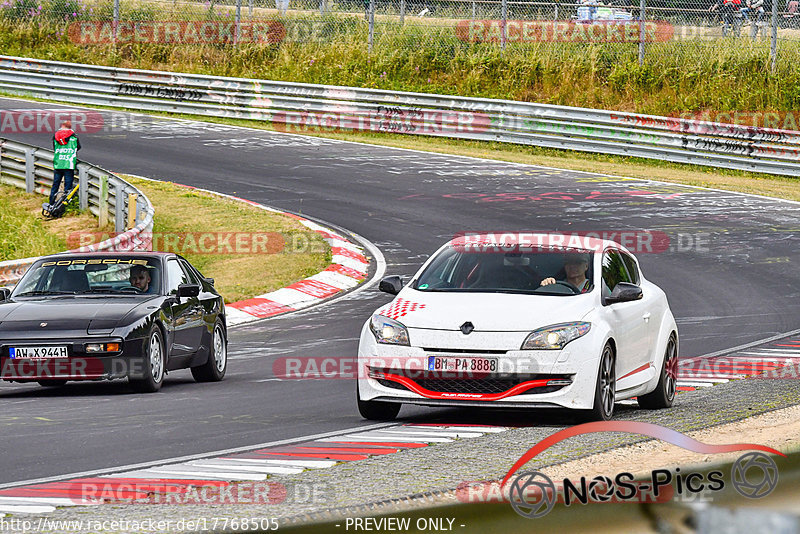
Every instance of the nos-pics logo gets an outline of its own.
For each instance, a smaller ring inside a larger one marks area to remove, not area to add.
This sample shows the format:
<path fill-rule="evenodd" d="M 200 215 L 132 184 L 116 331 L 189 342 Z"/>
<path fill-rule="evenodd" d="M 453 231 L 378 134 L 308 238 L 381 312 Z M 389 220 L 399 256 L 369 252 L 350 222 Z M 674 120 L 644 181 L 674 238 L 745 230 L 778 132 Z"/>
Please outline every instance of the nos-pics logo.
<path fill-rule="evenodd" d="M 781 452 L 766 446 L 754 444 L 711 445 L 697 441 L 679 432 L 650 423 L 609 421 L 583 424 L 556 433 L 540 442 L 523 455 L 511 468 L 502 482 L 502 487 L 507 487 L 510 503 L 517 513 L 528 518 L 538 518 L 547 515 L 558 501 L 566 505 L 611 502 L 662 502 L 677 494 L 682 496 L 720 491 L 725 487 L 724 473 L 717 469 L 707 473 L 674 471 L 659 469 L 651 471 L 649 479 L 636 480 L 632 473 L 622 472 L 613 477 L 599 476 L 587 481 L 583 476 L 578 482 L 566 478 L 558 485 L 546 475 L 537 471 L 526 471 L 515 475 L 519 469 L 542 451 L 570 437 L 598 432 L 623 432 L 648 436 L 701 454 L 714 454 L 750 450 L 735 461 L 730 472 L 731 485 L 743 497 L 757 499 L 769 495 L 778 484 L 778 467 L 768 453 L 784 456 Z"/>

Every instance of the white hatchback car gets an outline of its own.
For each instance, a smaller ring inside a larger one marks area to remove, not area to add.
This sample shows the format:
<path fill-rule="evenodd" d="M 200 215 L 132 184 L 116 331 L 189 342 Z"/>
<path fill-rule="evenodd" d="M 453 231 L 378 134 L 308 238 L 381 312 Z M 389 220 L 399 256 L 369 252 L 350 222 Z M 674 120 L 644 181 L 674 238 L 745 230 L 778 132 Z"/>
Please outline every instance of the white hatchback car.
<path fill-rule="evenodd" d="M 561 407 L 582 410 L 592 419 L 607 420 L 613 416 L 615 401 L 636 397 L 641 407 L 651 409 L 671 407 L 675 395 L 678 363 L 678 332 L 664 292 L 642 276 L 636 258 L 626 249 L 613 241 L 555 234 L 484 234 L 457 238 L 440 247 L 404 287 L 397 275 L 382 279 L 380 289 L 397 297 L 374 313 L 361 330 L 358 358 L 357 400 L 360 413 L 366 419 L 387 420 L 395 418 L 403 403 L 439 406 L 526 408 Z"/>

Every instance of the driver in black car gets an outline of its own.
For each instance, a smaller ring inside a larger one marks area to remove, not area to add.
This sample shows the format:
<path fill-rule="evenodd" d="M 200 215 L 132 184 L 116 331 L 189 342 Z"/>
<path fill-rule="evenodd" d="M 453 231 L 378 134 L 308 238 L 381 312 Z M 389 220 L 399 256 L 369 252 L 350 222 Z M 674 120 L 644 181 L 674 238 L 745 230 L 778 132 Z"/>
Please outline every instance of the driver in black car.
<path fill-rule="evenodd" d="M 146 267 L 142 265 L 135 265 L 131 267 L 129 277 L 130 284 L 138 289 L 142 292 L 145 293 L 149 292 L 150 287 L 151 277 Z"/>
<path fill-rule="evenodd" d="M 564 271 L 566 276 L 564 281 L 576 287 L 582 293 L 588 292 L 591 287 L 591 281 L 585 277 L 589 266 L 589 259 L 588 255 L 582 254 L 569 254 L 565 256 Z M 549 277 L 542 280 L 541 287 L 557 283 L 555 277 Z"/>

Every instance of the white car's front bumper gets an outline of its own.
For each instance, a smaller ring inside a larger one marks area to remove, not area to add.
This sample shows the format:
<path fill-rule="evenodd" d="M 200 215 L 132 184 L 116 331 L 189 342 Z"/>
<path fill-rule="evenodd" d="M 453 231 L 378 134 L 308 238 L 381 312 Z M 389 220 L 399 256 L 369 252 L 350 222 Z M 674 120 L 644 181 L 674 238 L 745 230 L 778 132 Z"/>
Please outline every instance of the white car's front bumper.
<path fill-rule="evenodd" d="M 592 409 L 600 355 L 605 339 L 602 332 L 593 331 L 570 343 L 563 350 L 519 350 L 528 332 L 473 332 L 469 337 L 458 332 L 410 329 L 411 346 L 378 344 L 368 328 L 364 328 L 361 335 L 358 358 L 359 374 L 359 399 L 432 405 L 514 407 L 562 407 L 574 409 Z M 427 371 L 428 357 L 445 354 L 466 357 L 489 357 L 498 359 L 498 372 L 487 374 L 449 373 Z"/>

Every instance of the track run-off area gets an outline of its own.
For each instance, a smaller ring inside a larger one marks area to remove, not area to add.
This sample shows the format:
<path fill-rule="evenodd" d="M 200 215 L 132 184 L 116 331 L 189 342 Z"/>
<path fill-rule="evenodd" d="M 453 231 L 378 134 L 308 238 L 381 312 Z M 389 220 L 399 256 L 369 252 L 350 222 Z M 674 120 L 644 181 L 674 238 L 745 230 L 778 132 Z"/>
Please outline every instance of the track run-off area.
<path fill-rule="evenodd" d="M 386 274 L 409 276 L 444 242 L 460 232 L 596 232 L 612 236 L 621 232 L 650 231 L 666 237 L 653 251 L 634 249 L 646 277 L 665 289 L 679 328 L 681 358 L 686 360 L 710 354 L 754 359 L 758 353 L 800 357 L 796 331 L 800 326 L 800 276 L 797 234 L 800 230 L 800 204 L 763 197 L 642 180 L 351 143 L 216 124 L 101 111 L 110 127 L 80 135 L 83 148 L 78 157 L 112 171 L 167 180 L 228 194 L 311 218 L 357 234 L 379 249 L 386 263 Z M 281 376 L 281 363 L 289 359 L 355 358 L 360 327 L 373 311 L 391 299 L 374 285 L 318 307 L 230 329 L 228 374 L 220 384 L 197 384 L 188 371 L 171 373 L 158 394 L 136 395 L 119 382 L 73 383 L 55 390 L 27 384 L 0 383 L 0 443 L 6 452 L 0 462 L 0 489 L 64 479 L 163 468 L 169 459 L 182 458 L 183 463 L 271 447 L 290 447 L 365 432 L 374 438 L 374 423 L 362 420 L 356 409 L 353 379 L 290 379 Z M 405 406 L 394 429 L 433 424 L 447 441 L 469 433 L 468 425 L 489 425 L 490 430 L 467 436 L 473 454 L 450 455 L 445 478 L 416 477 L 417 486 L 394 484 L 359 498 L 376 500 L 414 490 L 455 487 L 455 481 L 506 471 L 513 461 L 473 470 L 475 455 L 510 438 L 506 428 L 535 428 L 543 437 L 571 423 L 559 415 L 505 411 L 440 409 Z M 684 385 L 673 409 L 654 414 L 625 405 L 617 416 L 686 430 L 706 427 L 800 402 L 798 383 L 790 380 L 704 381 L 700 390 Z M 425 463 L 426 447 L 407 446 L 395 439 L 396 457 L 409 456 L 408 472 Z M 1 99 L 0 109 L 55 109 L 54 104 Z M 9 139 L 46 146 L 52 134 L 2 134 Z M 611 445 L 574 443 L 576 457 Z M 326 507 L 318 504 L 302 508 L 310 512 Z"/>

